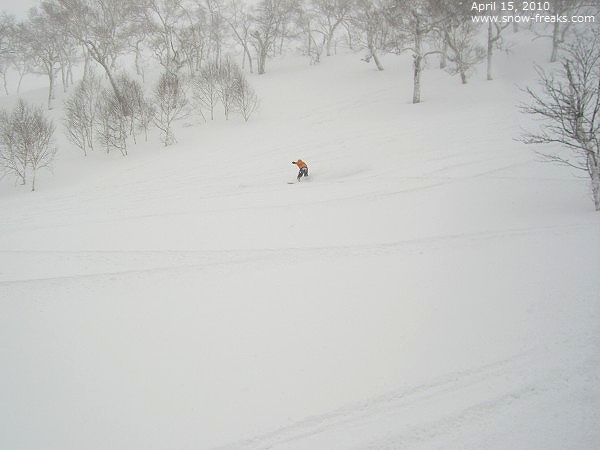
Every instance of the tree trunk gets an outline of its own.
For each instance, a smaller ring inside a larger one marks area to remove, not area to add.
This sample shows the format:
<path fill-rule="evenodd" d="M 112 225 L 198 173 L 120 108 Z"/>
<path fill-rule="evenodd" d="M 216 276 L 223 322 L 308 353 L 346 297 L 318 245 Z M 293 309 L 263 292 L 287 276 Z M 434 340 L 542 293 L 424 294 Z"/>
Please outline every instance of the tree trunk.
<path fill-rule="evenodd" d="M 61 61 L 61 68 L 60 66 L 62 84 L 63 88 L 63 92 L 67 92 L 68 86 L 68 81 L 66 72 L 65 67 L 65 65 L 63 61 Z"/>
<path fill-rule="evenodd" d="M 421 99 L 421 85 L 422 57 L 419 55 L 414 54 L 414 69 L 413 92 L 413 104 L 420 103 Z"/>
<path fill-rule="evenodd" d="M 488 29 L 487 52 L 487 80 L 493 80 L 493 69 L 492 65 L 493 51 L 493 33 L 491 21 L 488 25 Z"/>
<path fill-rule="evenodd" d="M 330 33 L 326 38 L 326 56 L 331 56 L 331 46 L 333 38 L 333 33 Z"/>
<path fill-rule="evenodd" d="M 121 108 L 123 116 L 128 117 L 131 113 L 129 106 L 126 103 L 119 89 L 113 76 L 112 71 L 110 67 L 105 58 L 98 52 L 93 44 L 89 43 L 88 49 L 90 53 L 92 58 L 102 66 L 108 78 L 114 93 Z"/>
<path fill-rule="evenodd" d="M 139 43 L 136 43 L 135 52 L 135 62 L 136 74 L 141 77 L 143 81 L 145 80 L 144 71 L 142 67 L 141 58 L 141 51 L 139 47 Z"/>
<path fill-rule="evenodd" d="M 600 211 L 600 160 L 592 153 L 588 153 L 588 169 L 591 179 L 591 183 L 593 198 L 595 206 L 595 211 Z"/>
<path fill-rule="evenodd" d="M 83 78 L 84 82 L 90 74 L 91 67 L 90 62 L 90 57 L 86 47 L 84 45 L 84 55 L 85 53 L 84 59 L 84 63 Z"/>
<path fill-rule="evenodd" d="M 261 45 L 261 46 L 258 53 L 258 63 L 257 61 L 258 69 L 258 74 L 262 75 L 263 74 L 265 73 L 265 68 L 266 64 L 267 52 L 265 47 Z"/>
<path fill-rule="evenodd" d="M 444 39 L 442 50 L 440 58 L 440 63 L 439 68 L 443 70 L 446 69 L 447 65 L 447 59 L 448 45 L 446 39 Z"/>
<path fill-rule="evenodd" d="M 557 61 L 558 53 L 559 46 L 561 42 L 560 35 L 560 24 L 559 22 L 555 22 L 553 26 L 552 45 L 552 51 L 551 55 L 550 60 L 552 63 Z"/>
<path fill-rule="evenodd" d="M 19 73 L 19 78 L 17 88 L 17 93 L 21 93 L 20 92 L 22 81 L 23 79 L 25 74 L 23 73 Z"/>
<path fill-rule="evenodd" d="M 48 104 L 48 109 L 52 111 L 52 101 L 54 97 L 54 70 L 53 66 L 50 66 L 48 71 L 49 83 Z"/>
<path fill-rule="evenodd" d="M 254 45 L 257 53 L 257 70 L 259 75 L 265 74 L 265 68 L 267 55 L 268 51 L 267 44 L 267 40 L 263 40 L 259 33 L 257 32 L 252 34 L 252 36 L 256 41 Z"/>
<path fill-rule="evenodd" d="M 373 43 L 373 37 L 369 35 L 369 41 L 368 46 L 370 54 L 374 61 L 378 70 L 383 72 L 384 68 L 379 59 L 377 54 L 377 50 Z"/>
<path fill-rule="evenodd" d="M 3 72 L 2 73 L 3 82 L 3 86 L 5 94 L 5 95 L 9 95 L 7 84 L 6 71 L 5 71 Z"/>
<path fill-rule="evenodd" d="M 421 99 L 421 77 L 423 61 L 422 50 L 422 34 L 420 25 L 417 21 L 415 32 L 415 52 L 413 56 L 414 60 L 413 62 L 414 66 L 413 87 L 413 104 L 420 103 Z"/>
<path fill-rule="evenodd" d="M 331 46 L 334 36 L 335 32 L 337 28 L 341 22 L 341 20 L 337 20 L 330 28 L 329 31 L 325 37 L 326 45 L 326 56 L 331 56 Z"/>
<path fill-rule="evenodd" d="M 378 70 L 383 72 L 384 68 L 380 61 L 378 57 L 375 49 L 373 49 L 371 53 L 374 61 Z"/>
<path fill-rule="evenodd" d="M 243 44 L 244 52 L 245 55 L 248 59 L 249 69 L 250 73 L 253 73 L 253 68 L 252 57 L 249 49 L 247 44 L 245 43 Z"/>

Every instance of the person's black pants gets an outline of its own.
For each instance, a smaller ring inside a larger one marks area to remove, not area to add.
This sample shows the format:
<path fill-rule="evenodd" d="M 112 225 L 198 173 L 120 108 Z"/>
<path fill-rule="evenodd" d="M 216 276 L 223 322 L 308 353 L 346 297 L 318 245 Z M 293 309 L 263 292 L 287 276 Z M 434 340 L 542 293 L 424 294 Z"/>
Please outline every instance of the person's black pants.
<path fill-rule="evenodd" d="M 308 175 L 308 169 L 307 167 L 303 167 L 302 169 L 301 167 L 297 177 L 298 180 L 303 176 L 307 177 Z"/>

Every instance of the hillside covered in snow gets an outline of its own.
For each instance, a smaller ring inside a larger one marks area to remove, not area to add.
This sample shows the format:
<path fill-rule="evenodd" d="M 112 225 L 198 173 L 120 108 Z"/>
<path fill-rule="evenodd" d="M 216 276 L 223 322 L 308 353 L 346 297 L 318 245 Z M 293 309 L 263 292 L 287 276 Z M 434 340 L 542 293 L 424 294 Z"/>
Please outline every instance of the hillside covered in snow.
<path fill-rule="evenodd" d="M 547 163 L 530 147 L 516 140 L 532 119 L 518 112 L 523 87 L 535 82 L 533 63 L 547 60 L 545 43 L 517 36 L 522 41 L 509 53 L 498 56 L 495 81 L 486 81 L 481 66 L 466 85 L 431 66 L 423 73 L 423 102 L 412 105 L 411 57 L 384 56 L 385 70 L 380 72 L 354 54 L 338 54 L 309 66 L 305 58 L 289 56 L 270 61 L 267 74 L 247 76 L 260 100 L 260 107 L 247 123 L 239 117 L 207 122 L 192 116 L 176 122 L 177 143 L 165 148 L 156 138 L 130 146 L 128 157 L 96 151 L 84 156 L 61 133 L 62 93 L 50 113 L 57 124 L 58 153 L 52 171 L 40 172 L 36 193 L 5 177 L 0 183 L 0 448 L 10 450 L 257 449 L 294 450 L 375 449 L 591 449 L 600 447 L 600 215 L 593 210 L 588 179 L 570 169 Z M 310 177 L 294 184 L 298 157 L 309 163 Z M 27 101 L 43 103 L 48 90 L 42 88 L 22 93 Z M 7 96 L 1 104 L 10 108 L 17 96 Z"/>

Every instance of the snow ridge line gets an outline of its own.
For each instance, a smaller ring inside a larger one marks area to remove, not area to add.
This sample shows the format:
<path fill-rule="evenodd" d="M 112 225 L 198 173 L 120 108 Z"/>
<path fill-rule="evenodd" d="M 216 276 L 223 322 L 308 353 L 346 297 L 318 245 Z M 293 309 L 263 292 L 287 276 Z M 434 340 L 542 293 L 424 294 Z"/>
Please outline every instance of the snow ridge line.
<path fill-rule="evenodd" d="M 242 264 L 268 258 L 268 256 L 253 256 L 253 257 L 241 255 L 237 257 L 233 256 L 229 259 L 212 261 L 207 258 L 203 258 L 203 261 L 187 262 L 177 261 L 167 265 L 161 265 L 153 267 L 117 270 L 86 273 L 68 274 L 52 276 L 45 276 L 33 278 L 25 278 L 21 279 L 0 281 L 0 286 L 7 286 L 25 283 L 36 282 L 55 282 L 61 280 L 75 280 L 101 278 L 110 278 L 132 276 L 137 276 L 141 274 L 156 274 L 175 270 L 190 269 L 202 270 L 211 267 L 233 264 Z M 132 252 L 114 252 L 117 254 L 131 254 Z M 79 252 L 67 252 L 71 254 L 79 254 Z M 201 257 L 204 252 L 199 252 Z M 141 251 L 142 255 L 147 251 Z M 132 254 L 138 254 L 137 251 Z M 3 275 L 0 271 L 0 277 Z"/>
<path fill-rule="evenodd" d="M 538 348 L 475 369 L 447 374 L 444 378 L 406 389 L 394 391 L 323 414 L 310 417 L 295 423 L 254 437 L 214 448 L 213 450 L 261 450 L 274 449 L 309 438 L 314 438 L 329 431 L 335 432 L 337 436 L 356 434 L 361 425 L 391 420 L 399 424 L 403 431 L 392 437 L 381 441 L 375 436 L 352 448 L 361 449 L 377 448 L 382 450 L 404 448 L 411 442 L 416 443 L 446 431 L 457 423 L 475 417 L 481 418 L 485 412 L 507 407 L 514 402 L 538 395 L 550 389 L 560 389 L 565 377 L 561 368 L 532 374 L 528 367 L 535 361 L 545 361 L 549 358 L 546 350 Z M 424 426 L 419 418 L 411 425 L 411 413 L 414 408 L 423 410 L 423 406 L 431 417 Z M 443 411 L 443 406 L 450 403 L 456 405 L 451 411 Z M 500 386 L 500 390 L 491 386 Z"/>
<path fill-rule="evenodd" d="M 111 277 L 155 273 L 184 269 L 204 269 L 212 266 L 248 263 L 271 258 L 286 256 L 297 259 L 301 254 L 303 258 L 312 256 L 343 257 L 363 256 L 367 254 L 371 256 L 392 255 L 402 251 L 406 253 L 429 251 L 459 245 L 464 246 L 465 242 L 471 245 L 478 245 L 502 238 L 525 238 L 542 233 L 561 235 L 585 229 L 595 230 L 595 223 L 590 223 L 501 230 L 496 230 L 422 237 L 400 241 L 385 243 L 371 243 L 349 246 L 313 247 L 293 247 L 266 249 L 195 250 L 126 250 L 112 251 L 76 250 L 70 251 L 56 250 L 0 250 L 0 258 L 10 260 L 10 256 L 18 256 L 35 259 L 41 256 L 73 256 L 85 262 L 100 257 L 113 257 L 115 262 L 123 262 L 127 257 L 134 256 L 154 255 L 161 256 L 170 255 L 175 259 L 165 265 L 164 261 L 159 265 L 152 267 L 94 272 L 90 273 L 72 273 L 4 280 L 0 270 L 0 286 L 5 286 L 36 281 L 38 282 L 99 277 Z"/>

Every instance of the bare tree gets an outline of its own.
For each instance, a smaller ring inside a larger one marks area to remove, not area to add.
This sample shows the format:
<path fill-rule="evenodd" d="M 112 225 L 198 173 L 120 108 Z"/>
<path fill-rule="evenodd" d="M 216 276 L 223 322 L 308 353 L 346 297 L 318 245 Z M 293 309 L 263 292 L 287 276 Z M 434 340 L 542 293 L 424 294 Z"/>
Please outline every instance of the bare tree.
<path fill-rule="evenodd" d="M 32 106 L 20 99 L 11 114 L 3 110 L 0 114 L 0 159 L 5 170 L 14 174 L 25 186 L 27 179 L 27 172 L 30 167 L 32 175 L 32 191 L 36 190 L 36 179 L 37 171 L 41 168 L 50 166 L 56 154 L 56 148 L 53 141 L 53 136 L 55 128 L 51 120 L 47 119 L 44 115 L 42 108 Z"/>
<path fill-rule="evenodd" d="M 25 149 L 20 145 L 20 138 L 19 128 L 23 118 L 23 114 L 19 114 L 19 104 L 16 109 L 10 114 L 5 111 L 0 111 L 0 159 L 2 163 L 2 168 L 5 173 L 13 174 L 22 185 L 26 185 L 27 175 L 27 164 L 28 156 Z"/>
<path fill-rule="evenodd" d="M 51 0 L 46 2 L 45 10 L 51 17 L 55 18 L 55 22 L 61 25 L 62 29 L 85 48 L 88 55 L 102 67 L 110 83 L 119 104 L 123 110 L 123 114 L 128 115 L 127 106 L 117 84 L 114 75 L 115 71 L 116 59 L 127 48 L 129 39 L 132 33 L 131 22 L 139 13 L 140 3 L 135 1 L 111 0 Z"/>
<path fill-rule="evenodd" d="M 229 0 L 229 1 L 223 11 L 223 18 L 230 27 L 234 38 L 243 48 L 242 68 L 244 68 L 246 59 L 248 60 L 250 74 L 253 73 L 253 69 L 252 56 L 250 50 L 250 31 L 252 24 L 252 20 L 245 4 L 242 0 Z"/>
<path fill-rule="evenodd" d="M 92 150 L 94 145 L 94 129 L 96 125 L 97 112 L 99 105 L 99 96 L 102 90 L 100 79 L 92 72 L 90 75 L 78 82 L 71 96 L 65 100 L 64 107 L 64 123 L 66 135 L 69 140 L 83 151 L 84 155 L 87 155 L 88 150 Z"/>
<path fill-rule="evenodd" d="M 600 212 L 600 34 L 597 30 L 578 37 L 572 44 L 567 46 L 565 56 L 561 58 L 559 70 L 549 73 L 538 67 L 540 89 L 525 88 L 530 102 L 521 106 L 521 111 L 541 120 L 541 130 L 525 133 L 520 139 L 527 144 L 558 144 L 569 151 L 568 155 L 544 154 L 550 160 L 586 171 L 590 177 L 595 209 Z"/>
<path fill-rule="evenodd" d="M 385 70 L 379 58 L 379 52 L 390 50 L 391 40 L 391 31 L 390 24 L 386 15 L 388 4 L 386 0 L 367 0 L 357 2 L 355 7 L 350 15 L 350 21 L 355 32 L 354 38 L 354 42 L 359 44 L 367 52 L 363 60 L 369 63 L 372 59 L 379 71 Z"/>
<path fill-rule="evenodd" d="M 154 108 L 150 101 L 146 97 L 142 84 L 138 81 L 130 77 L 123 72 L 117 78 L 117 83 L 122 94 L 125 102 L 130 113 L 126 118 L 128 125 L 128 135 L 133 138 L 134 143 L 136 143 L 137 130 L 143 130 L 147 139 L 147 135 L 148 127 L 154 114 Z"/>
<path fill-rule="evenodd" d="M 444 27 L 444 36 L 449 50 L 448 59 L 453 65 L 444 69 L 452 74 L 460 74 L 462 84 L 466 84 L 468 79 L 469 74 L 474 66 L 485 58 L 485 49 L 474 43 L 474 37 L 477 31 L 477 27 L 469 20 L 462 20 L 457 23 L 449 26 Z"/>
<path fill-rule="evenodd" d="M 256 51 L 258 68 L 258 74 L 264 74 L 266 69 L 266 60 L 275 43 L 280 30 L 281 25 L 280 20 L 277 14 L 276 6 L 277 0 L 264 0 L 257 6 L 253 16 L 254 20 L 252 29 L 250 35 L 252 39 L 252 43 Z"/>
<path fill-rule="evenodd" d="M 208 55 L 210 52 L 210 46 L 211 36 L 207 24 L 208 20 L 206 10 L 200 3 L 200 0 L 196 0 L 196 7 L 188 7 L 184 8 L 185 15 L 187 21 L 181 29 L 180 34 L 180 39 L 184 44 L 181 49 L 182 58 L 186 65 L 191 77 L 201 68 L 204 61 L 208 59 Z"/>
<path fill-rule="evenodd" d="M 184 84 L 179 75 L 173 73 L 165 72 L 161 76 L 155 89 L 154 96 L 157 112 L 154 118 L 155 125 L 162 131 L 162 141 L 166 147 L 176 142 L 175 136 L 172 129 L 174 121 L 184 117 L 187 113 L 186 108 L 188 105 L 188 101 Z"/>
<path fill-rule="evenodd" d="M 32 8 L 29 12 L 28 22 L 24 22 L 19 25 L 19 34 L 26 42 L 29 58 L 32 62 L 32 66 L 39 72 L 47 76 L 49 81 L 48 102 L 48 109 L 52 109 L 52 103 L 55 97 L 55 77 L 60 65 L 60 48 L 59 41 L 60 31 L 55 25 L 52 18 L 45 11 L 41 11 L 36 8 Z"/>
<path fill-rule="evenodd" d="M 391 0 L 391 4 L 386 13 L 389 21 L 393 24 L 395 31 L 395 45 L 397 54 L 406 51 L 412 52 L 413 60 L 413 103 L 421 103 L 422 79 L 422 73 L 424 69 L 426 58 L 430 55 L 441 53 L 435 42 L 434 35 L 438 31 L 446 18 L 443 13 L 444 9 L 434 0 Z"/>
<path fill-rule="evenodd" d="M 202 108 L 206 108 L 209 110 L 211 120 L 214 120 L 214 110 L 219 98 L 218 92 L 219 74 L 220 67 L 216 61 L 212 61 L 204 66 L 196 76 L 192 79 L 193 97 L 201 111 Z"/>
<path fill-rule="evenodd" d="M 236 108 L 247 123 L 251 115 L 255 112 L 258 107 L 259 102 L 256 93 L 245 77 L 242 76 L 238 78 L 235 93 L 235 100 Z"/>
<path fill-rule="evenodd" d="M 108 154 L 113 150 L 118 150 L 123 156 L 127 156 L 128 121 L 123 114 L 122 103 L 116 96 L 113 90 L 104 89 L 100 96 L 96 117 L 96 130 L 95 134 L 99 142 L 105 149 Z"/>
<path fill-rule="evenodd" d="M 233 112 L 239 112 L 247 122 L 258 105 L 258 99 L 254 90 L 249 84 L 243 71 L 229 56 L 219 64 L 215 61 L 205 65 L 198 75 L 192 80 L 193 98 L 200 109 L 205 108 L 210 111 L 210 117 L 213 121 L 215 108 L 220 101 L 227 120 Z"/>
<path fill-rule="evenodd" d="M 144 21 L 150 40 L 150 45 L 154 52 L 159 62 L 165 70 L 175 72 L 186 64 L 183 58 L 182 49 L 185 44 L 181 39 L 180 35 L 183 21 L 185 21 L 186 13 L 180 0 L 146 0 L 144 11 Z"/>
<path fill-rule="evenodd" d="M 507 28 L 510 24 L 508 23 L 504 24 L 492 23 L 491 20 L 488 24 L 487 35 L 487 51 L 486 55 L 487 67 L 487 73 L 486 74 L 487 80 L 493 80 L 493 55 L 495 49 L 501 49 L 503 43 L 501 34 L 503 30 Z"/>
<path fill-rule="evenodd" d="M 538 37 L 545 38 L 550 38 L 552 42 L 552 46 L 550 58 L 550 62 L 555 62 L 558 60 L 559 50 L 562 44 L 565 42 L 567 34 L 573 25 L 570 20 L 564 20 L 561 18 L 569 18 L 577 13 L 577 11 L 585 5 L 591 3 L 589 0 L 555 0 L 549 2 L 550 10 L 548 11 L 550 15 L 556 19 L 551 24 L 551 30 L 550 34 L 546 34 L 538 33 Z"/>
<path fill-rule="evenodd" d="M 230 58 L 226 58 L 219 66 L 218 71 L 218 75 L 216 89 L 219 100 L 220 100 L 224 110 L 225 118 L 229 119 L 232 109 L 235 105 L 235 98 L 236 88 L 239 82 L 239 78 L 244 76 Z"/>
<path fill-rule="evenodd" d="M 143 86 L 139 81 L 123 76 L 119 80 L 123 90 L 124 96 L 132 112 L 130 119 L 130 134 L 136 142 L 136 131 L 143 131 L 146 142 L 148 139 L 148 131 L 155 114 L 155 109 L 151 101 L 145 94 Z"/>
<path fill-rule="evenodd" d="M 59 36 L 58 42 L 59 50 L 59 62 L 63 92 L 66 92 L 69 87 L 74 84 L 73 69 L 74 60 L 78 57 L 78 47 L 77 42 L 72 39 L 69 35 L 64 34 Z"/>
<path fill-rule="evenodd" d="M 325 47 L 326 37 L 318 27 L 318 14 L 311 8 L 300 10 L 296 18 L 296 25 L 303 31 L 301 32 L 305 35 L 304 42 L 305 40 L 304 51 L 308 56 L 310 60 L 310 64 L 314 64 L 319 63 L 322 54 Z"/>
<path fill-rule="evenodd" d="M 250 85 L 240 67 L 228 58 L 221 67 L 218 86 L 218 92 L 225 111 L 226 120 L 229 118 L 231 112 L 237 112 L 241 114 L 245 121 L 248 121 L 253 112 L 258 108 L 258 98 L 254 90 Z"/>
<path fill-rule="evenodd" d="M 460 74 L 462 84 L 467 84 L 468 77 L 474 66 L 485 58 L 485 49 L 475 42 L 479 31 L 479 22 L 474 22 L 471 6 L 460 0 L 429 0 L 429 9 L 435 11 L 437 18 L 436 34 L 441 35 L 442 41 L 441 49 L 444 63 L 443 69 L 453 75 Z M 446 64 L 450 62 L 450 67 Z"/>
<path fill-rule="evenodd" d="M 49 168 L 54 160 L 57 150 L 53 138 L 55 127 L 52 121 L 44 116 L 43 108 L 36 108 L 30 107 L 30 115 L 29 126 L 27 130 L 28 137 L 31 143 L 31 147 L 29 151 L 29 161 L 32 171 L 32 191 L 36 190 L 36 178 L 38 170 L 42 168 Z"/>
<path fill-rule="evenodd" d="M 14 17 L 3 12 L 0 18 L 0 75 L 2 78 L 4 91 L 7 96 L 9 93 L 7 85 L 7 73 L 12 65 L 13 55 L 15 52 L 15 41 L 16 29 Z"/>
<path fill-rule="evenodd" d="M 209 39 L 208 58 L 215 60 L 219 63 L 222 58 L 223 46 L 226 42 L 230 28 L 224 16 L 224 10 L 225 8 L 221 0 L 205 0 L 207 15 L 207 27 L 209 31 L 208 35 Z"/>
<path fill-rule="evenodd" d="M 253 24 L 250 34 L 252 44 L 255 48 L 257 56 L 258 74 L 264 74 L 265 70 L 267 57 L 275 48 L 276 41 L 285 37 L 287 24 L 293 11 L 296 6 L 295 0 L 261 0 L 254 9 L 253 20 Z"/>
<path fill-rule="evenodd" d="M 18 74 L 17 94 L 18 92 L 19 94 L 23 78 L 28 74 L 34 72 L 31 48 L 31 44 L 28 40 L 26 35 L 23 34 L 24 28 L 18 24 L 15 23 L 11 41 L 11 49 L 9 50 L 11 66 Z"/>
<path fill-rule="evenodd" d="M 352 0 L 311 0 L 310 3 L 317 18 L 317 28 L 324 37 L 325 41 L 325 46 L 326 56 L 331 56 L 331 49 L 335 34 L 339 26 L 348 20 L 351 10 L 352 4 Z"/>
<path fill-rule="evenodd" d="M 499 50 L 504 49 L 504 41 L 502 37 L 502 32 L 512 24 L 516 27 L 514 32 L 517 32 L 519 23 L 515 20 L 503 22 L 497 19 L 501 16 L 490 16 L 491 12 L 486 10 L 479 12 L 476 10 L 471 10 L 472 5 L 465 2 L 459 1 L 458 6 L 468 7 L 466 11 L 462 10 L 462 15 L 473 24 L 478 23 L 487 23 L 486 56 L 487 67 L 486 70 L 486 77 L 489 81 L 493 80 L 493 63 L 495 50 Z M 472 18 L 477 16 L 486 18 L 482 21 L 474 22 Z M 503 13 L 513 13 L 513 18 L 516 13 L 513 9 L 513 11 L 503 11 Z M 499 5 L 507 8 L 511 5 Z M 451 0 L 453 4 L 456 5 L 455 0 Z M 523 14 L 522 10 L 519 14 Z M 443 54 L 447 53 L 444 50 Z M 443 69 L 446 67 L 439 67 Z"/>

